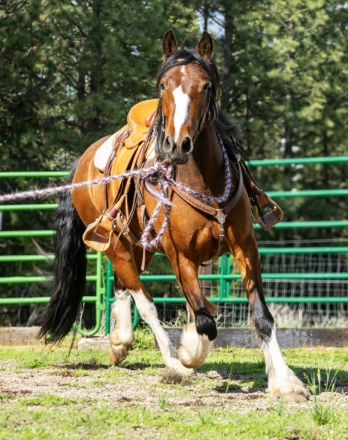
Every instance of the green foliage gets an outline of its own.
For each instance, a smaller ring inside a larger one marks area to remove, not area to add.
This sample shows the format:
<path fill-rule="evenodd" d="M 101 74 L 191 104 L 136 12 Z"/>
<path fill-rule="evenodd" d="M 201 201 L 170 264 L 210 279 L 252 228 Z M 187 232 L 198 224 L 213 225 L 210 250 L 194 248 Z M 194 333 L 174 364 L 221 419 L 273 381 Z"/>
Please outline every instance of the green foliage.
<path fill-rule="evenodd" d="M 155 346 L 155 339 L 152 330 L 148 327 L 145 328 L 140 330 L 140 329 L 135 330 L 134 337 L 135 337 L 134 341 L 132 345 L 132 349 L 142 349 L 140 350 L 153 349 Z"/>
<path fill-rule="evenodd" d="M 63 169 L 91 143 L 101 137 L 114 132 L 124 124 L 127 112 L 134 103 L 155 95 L 154 84 L 160 56 L 160 39 L 164 32 L 174 24 L 186 30 L 186 34 L 197 30 L 195 12 L 177 2 L 161 2 L 156 0 L 148 3 L 92 0 L 88 2 L 81 0 L 74 2 L 65 0 L 37 1 L 32 2 L 18 1 L 12 10 L 7 10 L 1 19 L 3 43 L 0 49 L 5 61 L 5 68 L 1 71 L 0 87 L 3 97 L 0 109 L 3 120 L 0 143 L 0 152 L 3 159 L 0 169 Z M 152 27 L 146 26 L 151 21 Z"/>
<path fill-rule="evenodd" d="M 114 132 L 125 124 L 127 111 L 138 101 L 157 96 L 154 85 L 161 56 L 161 37 L 167 29 L 173 28 L 181 45 L 195 45 L 202 25 L 215 35 L 215 56 L 221 72 L 222 86 L 221 106 L 243 129 L 243 145 L 252 158 L 287 158 L 309 156 L 345 155 L 347 151 L 346 121 L 348 117 L 346 82 L 348 60 L 347 39 L 348 19 L 347 4 L 339 0 L 268 0 L 257 2 L 250 0 L 170 0 L 129 1 L 107 0 L 32 0 L 13 0 L 5 3 L 0 12 L 0 171 L 33 170 L 67 170 L 74 159 L 97 139 Z M 346 188 L 347 164 L 262 168 L 251 171 L 260 185 L 266 190 Z M 341 197 L 295 198 L 278 201 L 285 211 L 285 220 L 308 220 L 345 219 L 347 215 L 345 199 Z M 53 227 L 53 212 L 4 212 L 3 228 L 7 230 L 49 229 Z M 315 239 L 347 237 L 347 229 L 276 230 L 261 234 L 263 239 L 311 238 Z M 23 275 L 52 270 L 47 264 L 12 263 L 0 268 L 0 276 Z M 30 238 L 0 240 L 0 252 L 4 254 L 35 253 L 35 249 Z M 2 296 L 37 296 L 47 292 L 48 286 L 22 286 L 1 287 Z M 0 194 L 37 187 L 37 181 L 18 179 L 0 179 Z M 179 289 L 170 282 L 165 289 L 151 282 L 148 289 L 157 296 L 167 293 L 173 296 L 179 295 Z M 21 316 L 20 309 L 14 310 L 11 317 L 6 309 L 6 325 L 26 322 L 33 309 Z M 161 263 L 150 269 L 152 273 L 168 273 L 168 263 Z M 37 241 L 46 251 L 52 252 L 52 243 L 43 239 Z M 47 186 L 58 182 L 43 180 L 38 185 Z"/>

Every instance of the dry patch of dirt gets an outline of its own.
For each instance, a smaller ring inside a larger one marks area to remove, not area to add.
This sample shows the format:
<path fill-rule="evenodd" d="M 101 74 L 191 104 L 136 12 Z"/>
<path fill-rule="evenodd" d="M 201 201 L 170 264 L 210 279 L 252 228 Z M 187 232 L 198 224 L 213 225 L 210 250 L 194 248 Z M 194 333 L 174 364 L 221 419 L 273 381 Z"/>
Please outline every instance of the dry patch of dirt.
<path fill-rule="evenodd" d="M 142 369 L 131 369 L 123 367 L 76 369 L 56 367 L 47 369 L 23 369 L 17 372 L 10 368 L 3 368 L 0 372 L 0 393 L 6 394 L 10 400 L 20 397 L 35 397 L 47 395 L 52 395 L 67 398 L 85 398 L 102 402 L 114 406 L 144 406 L 150 408 L 154 406 L 158 407 L 160 399 L 165 399 L 166 405 L 177 405 L 183 408 L 206 406 L 230 408 L 237 412 L 244 412 L 269 409 L 277 402 L 264 392 L 247 387 L 227 387 L 224 379 L 217 372 L 199 373 L 190 377 L 184 377 L 173 371 L 164 369 L 157 374 L 148 374 Z M 290 405 L 296 408 L 311 406 L 311 402 L 291 402 Z M 346 394 L 334 392 L 336 405 L 342 398 L 348 404 Z"/>
<path fill-rule="evenodd" d="M 86 399 L 116 407 L 142 406 L 150 409 L 154 407 L 176 405 L 183 408 L 208 406 L 212 408 L 230 408 L 239 413 L 254 411 L 269 410 L 278 405 L 279 400 L 268 395 L 262 387 L 265 383 L 265 375 L 250 375 L 233 373 L 222 368 L 217 371 L 213 370 L 206 372 L 199 371 L 191 376 L 184 376 L 159 364 L 149 364 L 143 361 L 119 366 L 111 366 L 106 362 L 84 362 L 63 362 L 52 367 L 40 368 L 18 368 L 18 363 L 10 360 L 0 361 L 0 393 L 3 399 L 9 400 L 26 397 L 41 397 L 47 395 L 73 399 Z M 338 382 L 335 393 L 322 393 L 318 398 L 335 406 L 348 407 L 348 389 L 345 382 Z M 292 401 L 285 403 L 289 409 L 312 408 L 314 401 Z"/>

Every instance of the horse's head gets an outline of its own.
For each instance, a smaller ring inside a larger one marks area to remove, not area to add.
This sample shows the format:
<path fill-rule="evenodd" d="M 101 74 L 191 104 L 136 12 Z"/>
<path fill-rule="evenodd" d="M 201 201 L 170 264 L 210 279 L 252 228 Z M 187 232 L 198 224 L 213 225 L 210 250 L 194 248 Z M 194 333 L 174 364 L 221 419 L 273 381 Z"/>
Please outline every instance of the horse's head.
<path fill-rule="evenodd" d="M 199 133 L 216 118 L 217 108 L 216 102 L 219 85 L 218 73 L 215 65 L 211 60 L 213 53 L 213 40 L 207 32 L 204 33 L 196 49 L 179 50 L 173 31 L 171 30 L 164 35 L 162 45 L 164 61 L 160 70 L 157 82 L 158 91 L 160 96 L 159 105 L 157 112 L 155 132 L 157 161 L 166 161 L 173 164 L 183 164 L 187 162 L 190 154 L 193 150 L 195 141 Z"/>

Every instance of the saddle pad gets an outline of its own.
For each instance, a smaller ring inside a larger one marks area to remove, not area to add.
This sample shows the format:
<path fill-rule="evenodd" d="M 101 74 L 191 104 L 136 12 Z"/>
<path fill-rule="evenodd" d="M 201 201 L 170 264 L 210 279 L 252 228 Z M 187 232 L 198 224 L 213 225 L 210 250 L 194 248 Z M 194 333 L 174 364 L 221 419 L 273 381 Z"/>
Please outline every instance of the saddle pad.
<path fill-rule="evenodd" d="M 115 140 L 120 131 L 119 129 L 119 131 L 110 136 L 97 150 L 94 157 L 94 166 L 102 172 L 104 172 L 106 165 L 111 154 L 113 150 Z"/>

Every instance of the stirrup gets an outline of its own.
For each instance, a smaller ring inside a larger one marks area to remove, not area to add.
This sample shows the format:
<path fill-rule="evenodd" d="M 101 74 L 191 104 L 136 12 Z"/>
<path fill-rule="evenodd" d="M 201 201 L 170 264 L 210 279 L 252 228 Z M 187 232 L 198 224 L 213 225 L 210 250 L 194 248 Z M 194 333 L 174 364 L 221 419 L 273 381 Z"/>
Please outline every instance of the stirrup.
<path fill-rule="evenodd" d="M 252 205 L 252 216 L 254 221 L 260 225 L 263 230 L 268 230 L 283 220 L 283 212 L 279 205 L 275 202 L 265 193 L 262 195 L 266 197 L 266 201 L 262 203 L 261 207 L 268 204 L 272 205 L 273 209 L 264 215 L 259 216 L 258 208 L 256 205 Z"/>
<path fill-rule="evenodd" d="M 98 219 L 89 225 L 87 227 L 83 235 L 83 240 L 86 245 L 95 250 L 101 252 L 105 252 L 109 248 L 112 241 L 114 231 L 113 228 L 113 222 L 105 216 L 101 215 Z"/>

